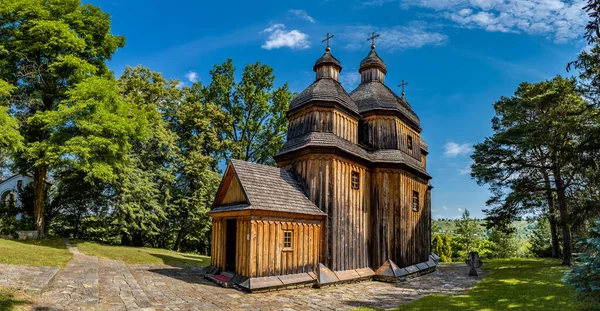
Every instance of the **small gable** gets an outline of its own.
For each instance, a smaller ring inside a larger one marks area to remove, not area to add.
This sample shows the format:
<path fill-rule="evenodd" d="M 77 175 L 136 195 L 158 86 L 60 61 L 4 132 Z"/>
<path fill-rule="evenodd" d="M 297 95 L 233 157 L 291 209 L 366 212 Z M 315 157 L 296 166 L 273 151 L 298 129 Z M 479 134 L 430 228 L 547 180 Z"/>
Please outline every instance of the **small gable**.
<path fill-rule="evenodd" d="M 248 200 L 246 196 L 238 178 L 231 164 L 227 168 L 225 175 L 223 178 L 220 188 L 218 189 L 216 198 L 213 205 L 214 206 L 226 205 L 238 203 L 248 203 Z"/>

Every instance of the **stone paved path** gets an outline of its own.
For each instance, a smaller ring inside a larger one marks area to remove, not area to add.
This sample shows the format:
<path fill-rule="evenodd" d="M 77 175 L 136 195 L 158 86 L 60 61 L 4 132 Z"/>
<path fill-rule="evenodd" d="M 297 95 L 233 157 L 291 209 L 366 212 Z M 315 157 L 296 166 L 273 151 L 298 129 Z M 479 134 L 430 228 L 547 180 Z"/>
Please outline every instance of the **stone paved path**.
<path fill-rule="evenodd" d="M 0 264 L 0 287 L 22 290 L 31 295 L 39 295 L 47 286 L 59 270 L 59 267 L 35 267 L 14 265 L 4 264 Z"/>
<path fill-rule="evenodd" d="M 396 284 L 377 282 L 365 282 L 327 287 L 322 289 L 304 288 L 253 294 L 248 294 L 232 289 L 222 288 L 205 279 L 191 268 L 184 268 L 144 265 L 129 265 L 130 270 L 156 310 L 321 310 L 347 310 L 362 306 L 386 309 L 394 308 L 401 304 L 407 303 L 427 295 L 437 293 L 452 295 L 462 294 L 472 287 L 488 273 L 483 272 L 477 277 L 468 277 L 468 268 L 465 264 L 443 265 L 436 272 Z"/>
<path fill-rule="evenodd" d="M 254 294 L 249 294 L 233 289 L 222 288 L 204 279 L 201 268 L 195 267 L 174 267 L 163 265 L 126 265 L 120 261 L 99 258 L 82 254 L 74 247 L 66 242 L 69 249 L 74 255 L 74 259 L 57 275 L 35 305 L 33 310 L 348 310 L 363 306 L 385 309 L 394 308 L 401 304 L 407 303 L 429 294 L 438 293 L 450 295 L 462 294 L 474 285 L 485 276 L 485 272 L 474 278 L 467 276 L 468 268 L 464 264 L 442 265 L 436 272 L 396 284 L 376 282 L 366 282 L 333 286 L 321 289 L 303 288 Z"/>

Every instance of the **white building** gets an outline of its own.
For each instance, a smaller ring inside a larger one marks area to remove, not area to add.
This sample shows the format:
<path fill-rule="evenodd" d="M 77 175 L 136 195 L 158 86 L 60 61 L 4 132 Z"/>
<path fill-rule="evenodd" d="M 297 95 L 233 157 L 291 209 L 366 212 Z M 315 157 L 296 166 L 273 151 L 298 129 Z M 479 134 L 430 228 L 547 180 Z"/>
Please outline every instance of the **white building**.
<path fill-rule="evenodd" d="M 20 207 L 21 205 L 20 199 L 18 194 L 19 190 L 23 188 L 34 180 L 31 177 L 19 174 L 16 174 L 4 180 L 0 180 L 0 201 L 4 204 L 14 204 Z"/>

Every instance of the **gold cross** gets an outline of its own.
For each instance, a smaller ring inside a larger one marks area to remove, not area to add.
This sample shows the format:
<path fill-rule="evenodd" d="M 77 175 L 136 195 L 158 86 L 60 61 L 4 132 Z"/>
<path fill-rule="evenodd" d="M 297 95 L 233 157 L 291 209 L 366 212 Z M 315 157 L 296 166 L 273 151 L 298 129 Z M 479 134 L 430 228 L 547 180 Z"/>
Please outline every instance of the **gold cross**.
<path fill-rule="evenodd" d="M 326 42 L 327 46 L 326 47 L 326 51 L 330 51 L 330 42 L 329 44 L 330 38 L 331 40 L 334 36 L 332 33 L 331 37 L 329 33 L 327 33 L 326 38 L 322 40 L 322 42 Z"/>
<path fill-rule="evenodd" d="M 372 32 L 372 33 L 371 37 L 367 38 L 367 41 L 371 40 L 372 42 L 371 48 L 374 49 L 375 45 L 374 43 L 376 38 L 380 36 L 379 34 L 375 34 L 375 32 Z"/>
<path fill-rule="evenodd" d="M 406 96 L 405 95 L 404 86 L 409 84 L 407 83 L 409 82 L 405 82 L 403 79 L 402 82 L 402 83 L 398 85 L 398 86 L 402 88 L 402 97 Z"/>

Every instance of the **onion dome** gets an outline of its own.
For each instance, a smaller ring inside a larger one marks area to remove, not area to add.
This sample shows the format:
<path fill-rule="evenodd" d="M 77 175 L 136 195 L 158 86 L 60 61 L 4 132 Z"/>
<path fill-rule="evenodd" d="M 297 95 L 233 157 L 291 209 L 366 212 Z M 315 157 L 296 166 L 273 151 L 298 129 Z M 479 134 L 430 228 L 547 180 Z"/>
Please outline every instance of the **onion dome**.
<path fill-rule="evenodd" d="M 342 70 L 341 63 L 332 55 L 329 47 L 328 47 L 322 57 L 319 58 L 315 63 L 313 69 L 316 73 L 316 79 L 318 80 L 324 78 L 329 78 L 333 79 L 337 81 L 339 74 Z"/>
<path fill-rule="evenodd" d="M 361 61 L 360 66 L 359 72 L 361 75 L 361 83 L 364 83 L 372 81 L 377 81 L 384 82 L 385 74 L 387 73 L 386 66 L 382 59 L 378 55 L 375 50 L 375 46 L 372 44 L 370 53 Z"/>

